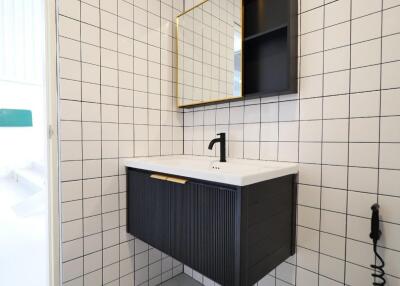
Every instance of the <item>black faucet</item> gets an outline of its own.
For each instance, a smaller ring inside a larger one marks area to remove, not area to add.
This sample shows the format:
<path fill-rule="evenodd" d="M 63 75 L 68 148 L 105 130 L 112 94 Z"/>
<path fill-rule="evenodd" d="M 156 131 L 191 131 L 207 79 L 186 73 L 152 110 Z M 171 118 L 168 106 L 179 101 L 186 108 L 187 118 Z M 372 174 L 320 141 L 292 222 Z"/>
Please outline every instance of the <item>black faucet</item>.
<path fill-rule="evenodd" d="M 218 135 L 221 137 L 217 138 L 216 138 L 212 140 L 209 144 L 208 149 L 211 150 L 212 150 L 215 143 L 220 143 L 220 162 L 226 162 L 226 138 L 225 133 L 220 133 L 216 135 Z"/>

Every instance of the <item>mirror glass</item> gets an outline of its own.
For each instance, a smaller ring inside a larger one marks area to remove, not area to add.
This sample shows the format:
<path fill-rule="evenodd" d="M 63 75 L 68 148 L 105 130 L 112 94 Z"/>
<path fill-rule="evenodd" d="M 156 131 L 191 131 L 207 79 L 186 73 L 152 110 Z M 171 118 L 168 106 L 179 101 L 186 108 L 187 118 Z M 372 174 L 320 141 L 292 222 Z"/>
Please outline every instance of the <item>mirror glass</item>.
<path fill-rule="evenodd" d="M 179 107 L 192 106 L 242 97 L 242 25 L 241 0 L 207 0 L 177 16 L 177 101 Z"/>

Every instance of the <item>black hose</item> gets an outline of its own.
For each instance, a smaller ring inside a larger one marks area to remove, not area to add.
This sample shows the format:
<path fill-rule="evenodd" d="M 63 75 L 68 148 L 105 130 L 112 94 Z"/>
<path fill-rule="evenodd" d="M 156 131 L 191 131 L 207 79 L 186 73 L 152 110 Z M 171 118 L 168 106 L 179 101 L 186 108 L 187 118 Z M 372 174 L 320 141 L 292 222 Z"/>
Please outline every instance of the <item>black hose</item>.
<path fill-rule="evenodd" d="M 374 264 L 371 265 L 371 268 L 374 269 L 374 274 L 373 272 L 372 276 L 374 279 L 373 285 L 376 286 L 383 286 L 386 284 L 385 273 L 384 269 L 385 263 L 383 259 L 379 254 L 377 251 L 377 243 L 380 238 L 381 234 L 381 232 L 379 228 L 379 206 L 378 204 L 374 204 L 371 208 L 372 209 L 371 226 L 371 230 L 370 237 L 373 241 L 373 251 L 380 263 L 380 265 Z"/>

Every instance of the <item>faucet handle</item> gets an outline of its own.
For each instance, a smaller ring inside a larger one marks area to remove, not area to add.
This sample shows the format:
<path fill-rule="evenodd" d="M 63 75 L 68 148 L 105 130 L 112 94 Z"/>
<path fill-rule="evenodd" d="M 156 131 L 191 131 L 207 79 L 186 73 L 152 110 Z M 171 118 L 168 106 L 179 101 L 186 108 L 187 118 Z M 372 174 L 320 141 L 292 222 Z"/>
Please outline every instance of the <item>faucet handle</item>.
<path fill-rule="evenodd" d="M 225 136 L 227 134 L 224 132 L 220 132 L 222 133 L 217 133 L 217 135 L 221 136 Z"/>

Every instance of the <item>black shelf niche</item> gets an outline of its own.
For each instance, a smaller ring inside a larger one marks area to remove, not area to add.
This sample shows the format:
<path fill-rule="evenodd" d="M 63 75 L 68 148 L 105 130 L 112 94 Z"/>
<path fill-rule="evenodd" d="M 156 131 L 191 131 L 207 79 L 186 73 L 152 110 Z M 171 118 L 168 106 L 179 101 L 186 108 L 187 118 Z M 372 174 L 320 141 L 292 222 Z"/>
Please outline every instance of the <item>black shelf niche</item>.
<path fill-rule="evenodd" d="M 243 40 L 243 94 L 245 98 L 275 96 L 273 95 L 297 93 L 297 0 L 243 0 L 244 31 Z"/>

